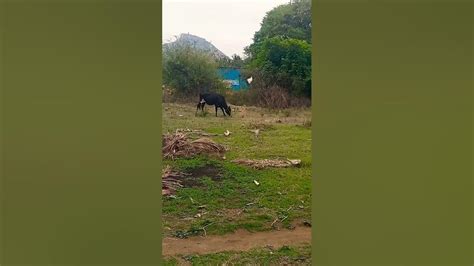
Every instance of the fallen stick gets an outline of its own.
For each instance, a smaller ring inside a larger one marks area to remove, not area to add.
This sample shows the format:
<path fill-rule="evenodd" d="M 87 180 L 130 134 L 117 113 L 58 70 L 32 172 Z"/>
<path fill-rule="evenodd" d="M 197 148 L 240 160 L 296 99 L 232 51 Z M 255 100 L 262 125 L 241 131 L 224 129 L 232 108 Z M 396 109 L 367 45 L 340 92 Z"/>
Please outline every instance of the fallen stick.
<path fill-rule="evenodd" d="M 273 226 L 278 220 L 278 218 L 277 218 L 272 222 L 271 227 L 273 227 Z"/>
<path fill-rule="evenodd" d="M 207 233 L 205 229 L 205 228 L 213 224 L 214 222 L 211 223 L 201 228 L 204 232 L 204 237 L 208 236 L 207 235 Z"/>

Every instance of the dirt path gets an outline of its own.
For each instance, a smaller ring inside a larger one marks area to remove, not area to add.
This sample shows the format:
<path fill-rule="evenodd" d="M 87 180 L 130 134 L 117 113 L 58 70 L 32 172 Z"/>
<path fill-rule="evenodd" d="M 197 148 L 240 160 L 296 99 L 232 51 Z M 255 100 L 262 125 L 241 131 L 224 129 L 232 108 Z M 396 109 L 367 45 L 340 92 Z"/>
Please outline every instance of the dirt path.
<path fill-rule="evenodd" d="M 180 239 L 168 237 L 163 239 L 163 255 L 165 256 L 197 254 L 207 254 L 228 251 L 246 251 L 253 248 L 270 246 L 276 249 L 286 245 L 311 244 L 311 227 L 297 227 L 292 230 L 269 231 L 265 232 L 251 233 L 245 230 L 239 230 L 234 233 L 221 236 L 193 237 L 185 239 Z"/>

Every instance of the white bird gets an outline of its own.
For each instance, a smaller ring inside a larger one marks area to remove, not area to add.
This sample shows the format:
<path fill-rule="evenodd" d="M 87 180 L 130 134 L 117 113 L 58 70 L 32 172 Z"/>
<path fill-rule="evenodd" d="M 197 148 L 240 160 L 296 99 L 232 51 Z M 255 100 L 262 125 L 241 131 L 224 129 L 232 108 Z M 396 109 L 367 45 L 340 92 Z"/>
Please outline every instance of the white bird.
<path fill-rule="evenodd" d="M 247 81 L 249 84 L 253 81 L 253 77 L 251 77 L 247 79 Z"/>

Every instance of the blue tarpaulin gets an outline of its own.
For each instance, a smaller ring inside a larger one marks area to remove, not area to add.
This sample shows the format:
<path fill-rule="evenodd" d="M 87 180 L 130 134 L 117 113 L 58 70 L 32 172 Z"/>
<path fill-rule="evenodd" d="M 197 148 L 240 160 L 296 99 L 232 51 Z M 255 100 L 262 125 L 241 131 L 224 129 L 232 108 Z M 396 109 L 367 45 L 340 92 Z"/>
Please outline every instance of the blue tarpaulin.
<path fill-rule="evenodd" d="M 223 80 L 228 83 L 233 90 L 237 90 L 246 89 L 248 88 L 248 84 L 246 80 L 242 77 L 240 68 L 220 67 L 222 68 L 218 68 L 218 73 L 222 80 Z"/>

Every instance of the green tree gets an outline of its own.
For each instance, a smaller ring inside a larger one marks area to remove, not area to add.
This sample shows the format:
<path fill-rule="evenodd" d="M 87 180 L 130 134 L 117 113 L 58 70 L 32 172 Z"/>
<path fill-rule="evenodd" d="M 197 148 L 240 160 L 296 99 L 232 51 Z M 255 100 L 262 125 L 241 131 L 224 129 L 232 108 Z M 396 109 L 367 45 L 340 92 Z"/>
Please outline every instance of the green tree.
<path fill-rule="evenodd" d="M 239 67 L 239 68 L 243 66 L 244 61 L 243 60 L 239 55 L 235 54 L 234 54 L 231 59 L 232 59 L 232 66 L 235 67 Z"/>
<path fill-rule="evenodd" d="M 235 67 L 239 68 L 243 66 L 244 65 L 244 61 L 239 55 L 235 54 L 230 58 L 222 58 L 217 60 L 218 66 L 221 67 Z"/>
<path fill-rule="evenodd" d="M 276 85 L 285 88 L 294 95 L 307 96 L 311 96 L 311 46 L 305 40 L 292 39 L 281 37 L 272 37 L 261 42 L 261 46 L 251 61 L 250 66 L 255 72 L 259 72 L 259 75 L 267 86 Z"/>
<path fill-rule="evenodd" d="M 218 67 L 230 67 L 232 65 L 232 61 L 231 59 L 227 57 L 223 57 L 223 58 L 216 59 L 216 60 Z"/>
<path fill-rule="evenodd" d="M 261 43 L 266 39 L 278 36 L 295 39 L 304 40 L 309 43 L 311 43 L 311 0 L 294 0 L 293 3 L 278 6 L 267 13 L 262 22 L 261 27 L 254 35 L 253 40 L 253 44 L 246 48 L 246 53 L 250 56 L 258 50 Z"/>
<path fill-rule="evenodd" d="M 258 85 L 263 88 L 276 85 L 285 89 L 291 94 L 299 96 L 311 96 L 311 54 L 312 50 L 311 43 L 311 0 L 294 0 L 291 4 L 280 5 L 267 13 L 261 24 L 261 28 L 255 33 L 252 44 L 244 49 L 247 56 L 246 64 L 253 76 L 260 78 Z"/>
<path fill-rule="evenodd" d="M 200 91 L 214 90 L 222 88 L 222 83 L 219 78 L 217 72 L 217 64 L 211 56 L 205 53 L 198 51 L 187 45 L 180 45 L 163 51 L 163 81 L 164 85 L 172 88 L 182 95 L 193 95 Z"/>

